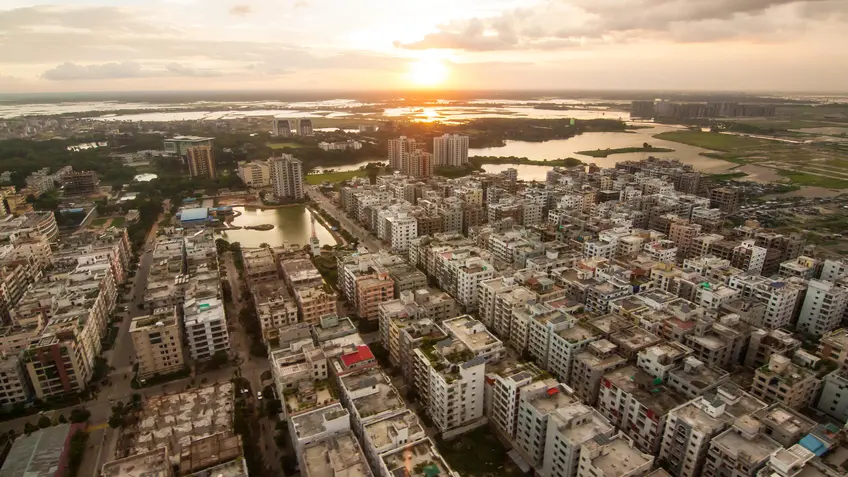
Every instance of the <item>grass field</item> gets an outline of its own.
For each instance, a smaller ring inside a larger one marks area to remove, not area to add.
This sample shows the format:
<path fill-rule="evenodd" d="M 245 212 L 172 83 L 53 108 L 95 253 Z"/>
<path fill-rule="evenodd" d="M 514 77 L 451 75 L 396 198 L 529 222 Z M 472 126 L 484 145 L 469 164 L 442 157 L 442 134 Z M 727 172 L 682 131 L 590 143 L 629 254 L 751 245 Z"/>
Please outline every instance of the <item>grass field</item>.
<path fill-rule="evenodd" d="M 92 226 L 98 227 L 103 225 L 107 222 L 108 218 L 99 218 L 92 220 L 93 221 L 89 224 Z"/>
<path fill-rule="evenodd" d="M 674 152 L 674 149 L 651 147 L 647 148 L 641 147 L 627 147 L 629 148 L 603 149 L 579 151 L 575 154 L 590 156 L 591 157 L 599 157 L 604 158 L 614 154 L 618 154 L 638 152 L 655 152 L 659 153 Z"/>
<path fill-rule="evenodd" d="M 795 184 L 805 186 L 814 186 L 833 189 L 848 189 L 848 180 L 839 179 L 830 177 L 786 170 L 779 170 L 778 174 L 791 180 Z"/>
<path fill-rule="evenodd" d="M 708 178 L 719 182 L 724 182 L 735 179 L 740 179 L 749 175 L 744 172 L 729 172 L 731 173 L 717 174 L 712 174 L 708 175 Z"/>
<path fill-rule="evenodd" d="M 362 171 L 348 171 L 319 174 L 310 174 L 305 176 L 305 181 L 311 185 L 316 185 L 321 184 L 324 180 L 332 183 L 339 182 L 359 176 L 360 177 L 366 177 L 366 173 Z"/>
<path fill-rule="evenodd" d="M 775 142 L 760 139 L 724 134 L 696 131 L 673 131 L 658 134 L 653 136 L 658 139 L 666 140 L 717 151 L 729 152 L 738 149 L 766 147 Z"/>
<path fill-rule="evenodd" d="M 290 142 L 282 142 L 278 143 L 267 143 L 267 146 L 272 149 L 295 148 L 299 148 L 308 147 L 308 146 L 301 144 Z"/>
<path fill-rule="evenodd" d="M 461 475 L 469 477 L 517 477 L 522 475 L 521 471 L 506 454 L 507 450 L 488 427 L 482 427 L 448 441 L 439 441 L 437 448 L 450 466 Z"/>
<path fill-rule="evenodd" d="M 125 222 L 125 218 L 123 217 L 117 217 L 112 219 L 112 221 L 110 225 L 116 227 L 121 227 L 123 226 Z"/>

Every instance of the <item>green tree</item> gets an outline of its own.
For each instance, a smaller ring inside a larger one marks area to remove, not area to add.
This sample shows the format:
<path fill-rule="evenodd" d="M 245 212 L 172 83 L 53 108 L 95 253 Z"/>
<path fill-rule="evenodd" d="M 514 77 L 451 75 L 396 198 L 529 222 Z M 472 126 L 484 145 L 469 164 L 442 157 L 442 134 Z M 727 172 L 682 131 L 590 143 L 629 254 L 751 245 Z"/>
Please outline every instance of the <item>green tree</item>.
<path fill-rule="evenodd" d="M 38 420 L 37 424 L 39 428 L 45 428 L 50 427 L 52 423 L 50 418 L 46 415 L 42 415 Z"/>

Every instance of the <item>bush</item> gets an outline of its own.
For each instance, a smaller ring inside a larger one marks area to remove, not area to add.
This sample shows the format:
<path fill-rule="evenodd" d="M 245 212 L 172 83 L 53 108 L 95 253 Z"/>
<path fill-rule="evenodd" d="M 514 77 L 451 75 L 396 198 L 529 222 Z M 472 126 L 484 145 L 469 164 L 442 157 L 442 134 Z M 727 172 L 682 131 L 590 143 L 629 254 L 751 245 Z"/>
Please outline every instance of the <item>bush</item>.
<path fill-rule="evenodd" d="M 38 427 L 43 429 L 51 426 L 52 422 L 50 418 L 44 415 L 42 415 L 38 420 Z"/>

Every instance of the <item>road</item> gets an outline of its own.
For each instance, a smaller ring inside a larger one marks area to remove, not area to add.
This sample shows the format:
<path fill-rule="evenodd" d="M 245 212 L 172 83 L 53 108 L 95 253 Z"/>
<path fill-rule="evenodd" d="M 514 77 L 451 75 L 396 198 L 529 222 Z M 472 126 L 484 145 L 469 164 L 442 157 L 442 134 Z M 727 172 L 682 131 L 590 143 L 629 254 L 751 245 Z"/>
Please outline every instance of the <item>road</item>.
<path fill-rule="evenodd" d="M 310 198 L 320 205 L 322 209 L 338 221 L 342 227 L 358 239 L 361 246 L 365 246 L 370 252 L 375 253 L 384 248 L 380 241 L 366 230 L 360 225 L 350 218 L 335 206 L 330 199 L 325 196 L 314 186 L 304 186 Z"/>

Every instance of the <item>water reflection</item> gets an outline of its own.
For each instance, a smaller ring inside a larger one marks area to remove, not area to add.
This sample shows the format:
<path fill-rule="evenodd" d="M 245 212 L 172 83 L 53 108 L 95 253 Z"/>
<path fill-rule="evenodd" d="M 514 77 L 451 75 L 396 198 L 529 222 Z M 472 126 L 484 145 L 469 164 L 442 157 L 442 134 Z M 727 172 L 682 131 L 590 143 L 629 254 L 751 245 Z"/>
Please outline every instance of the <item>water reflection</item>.
<path fill-rule="evenodd" d="M 241 226 L 268 224 L 274 225 L 274 228 L 268 231 L 246 230 L 233 230 L 220 232 L 219 236 L 231 242 L 240 242 L 243 247 L 258 247 L 261 243 L 266 243 L 272 246 L 278 246 L 284 243 L 306 245 L 311 235 L 311 228 L 310 224 L 311 212 L 303 205 L 273 209 L 264 209 L 252 207 L 233 207 L 234 211 L 241 212 L 241 215 L 233 220 L 232 225 Z M 316 220 L 316 233 L 321 245 L 335 245 L 336 242 L 332 235 L 320 222 Z"/>

